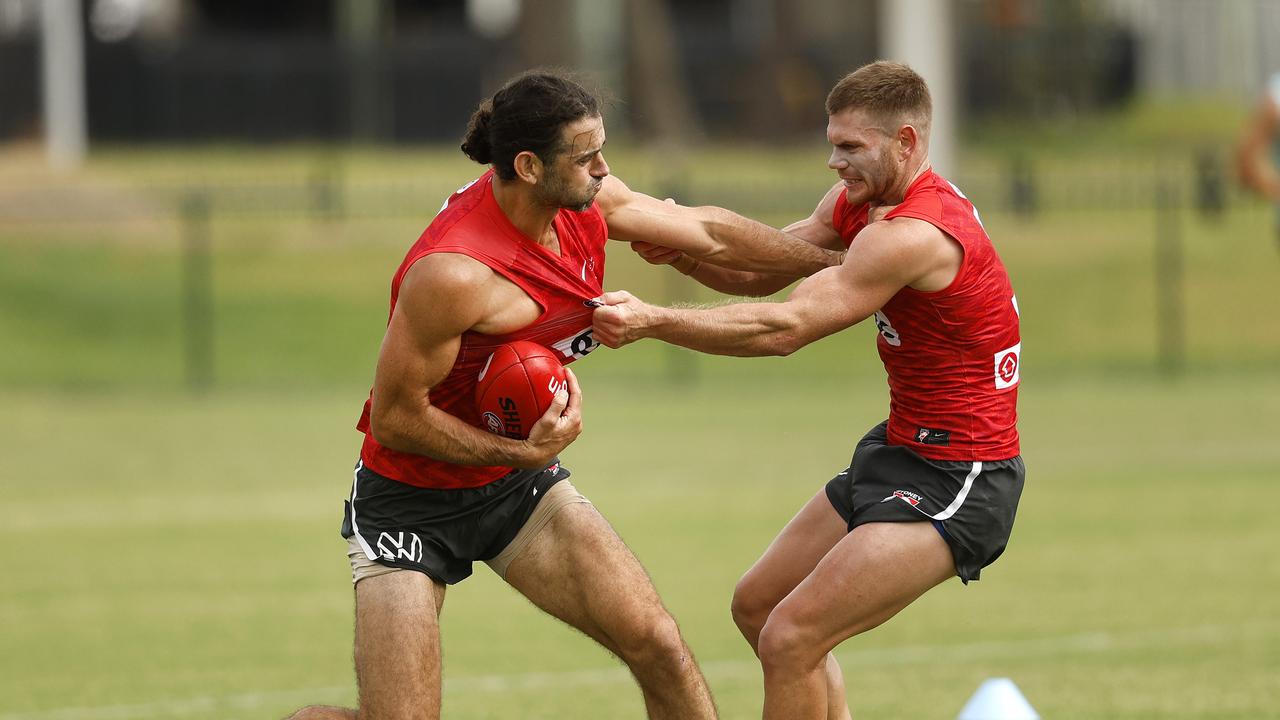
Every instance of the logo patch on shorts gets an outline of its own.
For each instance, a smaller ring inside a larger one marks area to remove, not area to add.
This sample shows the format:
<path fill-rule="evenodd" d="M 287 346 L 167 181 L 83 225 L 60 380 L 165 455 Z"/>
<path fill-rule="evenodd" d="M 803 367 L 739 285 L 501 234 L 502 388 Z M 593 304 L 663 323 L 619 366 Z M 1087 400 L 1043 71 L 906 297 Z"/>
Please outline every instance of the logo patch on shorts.
<path fill-rule="evenodd" d="M 895 490 L 893 494 L 883 499 L 881 502 L 886 502 L 896 498 L 901 500 L 914 507 L 918 506 L 923 499 L 920 495 L 913 492 L 902 490 Z"/>
<path fill-rule="evenodd" d="M 414 533 L 408 533 L 401 531 L 394 534 L 387 532 L 382 532 L 379 536 L 377 543 L 377 549 L 381 557 L 388 561 L 405 560 L 421 564 L 423 557 L 423 550 L 420 538 Z"/>
<path fill-rule="evenodd" d="M 917 443 L 935 445 L 949 446 L 950 431 L 938 429 L 919 427 L 916 432 L 914 438 Z"/>

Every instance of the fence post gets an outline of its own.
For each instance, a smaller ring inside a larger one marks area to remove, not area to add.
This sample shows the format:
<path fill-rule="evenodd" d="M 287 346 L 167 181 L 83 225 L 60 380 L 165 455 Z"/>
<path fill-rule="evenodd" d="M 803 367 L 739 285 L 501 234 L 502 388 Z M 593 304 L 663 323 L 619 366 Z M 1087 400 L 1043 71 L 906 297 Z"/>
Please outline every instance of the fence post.
<path fill-rule="evenodd" d="M 1215 220 L 1220 220 L 1224 214 L 1226 203 L 1225 179 L 1221 161 L 1214 150 L 1208 148 L 1199 150 L 1194 159 L 1196 183 L 1196 204 L 1201 216 Z"/>
<path fill-rule="evenodd" d="M 1033 167 L 1030 160 L 1023 155 L 1019 155 L 1010 163 L 1009 201 L 1010 207 L 1014 213 L 1020 220 L 1029 221 L 1037 214 L 1039 203 L 1037 184 Z"/>
<path fill-rule="evenodd" d="M 342 169 L 334 164 L 327 164 L 314 168 L 309 181 L 311 213 L 314 218 L 324 222 L 330 222 L 342 219 L 345 215 L 345 205 L 343 195 L 344 182 Z"/>
<path fill-rule="evenodd" d="M 1185 367 L 1185 272 L 1177 192 L 1168 180 L 1161 180 L 1156 188 L 1156 225 L 1155 262 L 1157 339 L 1159 368 L 1168 376 L 1179 376 Z"/>
<path fill-rule="evenodd" d="M 182 225 L 182 286 L 185 384 L 190 392 L 201 393 L 213 388 L 214 349 L 212 319 L 212 283 L 210 229 L 210 201 L 206 190 L 189 191 L 182 201 L 181 211 Z"/>

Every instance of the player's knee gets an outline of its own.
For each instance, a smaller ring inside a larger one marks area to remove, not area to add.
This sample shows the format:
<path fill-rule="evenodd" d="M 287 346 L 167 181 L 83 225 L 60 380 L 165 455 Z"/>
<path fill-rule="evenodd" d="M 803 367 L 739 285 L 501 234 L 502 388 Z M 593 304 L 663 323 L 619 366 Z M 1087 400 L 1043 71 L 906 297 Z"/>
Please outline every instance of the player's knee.
<path fill-rule="evenodd" d="M 658 613 L 638 623 L 624 638 L 618 638 L 618 648 L 620 656 L 631 668 L 650 667 L 675 667 L 690 662 L 689 653 L 674 619 L 668 613 Z"/>
<path fill-rule="evenodd" d="M 780 613 L 773 613 L 760 631 L 757 649 L 762 666 L 766 674 L 788 674 L 810 670 L 825 661 L 826 649 L 821 649 L 809 629 L 803 625 Z"/>
<path fill-rule="evenodd" d="M 738 582 L 733 594 L 730 611 L 735 623 L 744 635 L 751 639 L 758 636 L 775 605 L 771 597 L 760 588 L 750 577 L 746 576 Z"/>

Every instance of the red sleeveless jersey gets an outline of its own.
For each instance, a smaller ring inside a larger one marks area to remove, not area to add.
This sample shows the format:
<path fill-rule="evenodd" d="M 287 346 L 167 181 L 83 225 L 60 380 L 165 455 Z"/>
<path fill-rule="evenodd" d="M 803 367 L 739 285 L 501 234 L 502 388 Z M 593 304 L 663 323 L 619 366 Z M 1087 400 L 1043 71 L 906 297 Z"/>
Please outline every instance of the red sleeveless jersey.
<path fill-rule="evenodd" d="M 582 213 L 561 209 L 553 221 L 560 245 L 560 255 L 521 234 L 497 204 L 492 191 L 492 170 L 453 194 L 407 254 L 392 281 L 390 308 L 394 311 L 402 279 L 412 264 L 429 254 L 443 252 L 463 254 L 482 262 L 525 291 L 544 311 L 533 324 L 507 335 L 489 335 L 466 331 L 451 372 L 429 392 L 432 405 L 484 430 L 474 402 L 476 379 L 489 355 L 500 345 L 515 340 L 530 340 L 555 350 L 566 365 L 597 347 L 591 333 L 592 307 L 586 302 L 601 295 L 607 227 L 596 204 Z M 370 430 L 371 397 L 366 403 L 356 428 L 366 434 L 360 455 L 365 467 L 383 476 L 415 486 L 434 488 L 465 488 L 486 485 L 512 471 L 508 467 L 454 465 L 424 456 L 395 451 L 376 442 Z"/>
<path fill-rule="evenodd" d="M 995 461 L 1020 454 L 1016 420 L 1016 405 L 1021 351 L 1017 304 L 1008 275 L 973 206 L 955 186 L 930 170 L 913 182 L 902 201 L 886 218 L 911 217 L 931 223 L 963 247 L 963 260 L 954 280 L 945 289 L 925 293 L 905 286 L 875 314 L 878 350 L 888 374 L 890 392 L 889 443 L 907 446 L 930 460 Z M 841 194 L 834 213 L 834 223 L 847 247 L 867 224 L 868 206 L 851 206 Z"/>

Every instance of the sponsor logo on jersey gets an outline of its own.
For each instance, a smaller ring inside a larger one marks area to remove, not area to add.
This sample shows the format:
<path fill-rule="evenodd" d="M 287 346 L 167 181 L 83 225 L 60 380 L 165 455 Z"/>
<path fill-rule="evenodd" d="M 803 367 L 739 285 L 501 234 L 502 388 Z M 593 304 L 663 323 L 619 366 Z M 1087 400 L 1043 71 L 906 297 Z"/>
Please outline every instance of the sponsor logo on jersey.
<path fill-rule="evenodd" d="M 877 328 L 884 340 L 890 345 L 896 347 L 901 345 L 901 338 L 898 332 L 894 329 L 886 315 L 882 311 L 877 310 L 874 315 L 874 320 Z"/>
<path fill-rule="evenodd" d="M 380 533 L 376 545 L 379 553 L 382 558 L 389 561 L 404 560 L 421 564 L 423 556 L 422 542 L 415 533 L 399 531 L 393 534 L 388 532 Z"/>
<path fill-rule="evenodd" d="M 881 502 L 886 502 L 895 499 L 899 499 L 916 508 L 923 500 L 922 496 L 916 493 L 904 490 L 895 490 L 893 494 L 883 499 Z"/>
<path fill-rule="evenodd" d="M 1020 377 L 1020 358 L 1021 342 L 1013 346 L 998 352 L 994 356 L 994 368 L 995 388 L 999 390 L 1009 388 L 1018 384 Z"/>
<path fill-rule="evenodd" d="M 551 347 L 565 357 L 572 359 L 578 359 L 588 354 L 599 346 L 598 342 L 593 339 L 592 328 L 589 326 L 580 330 L 575 334 L 552 343 Z"/>

